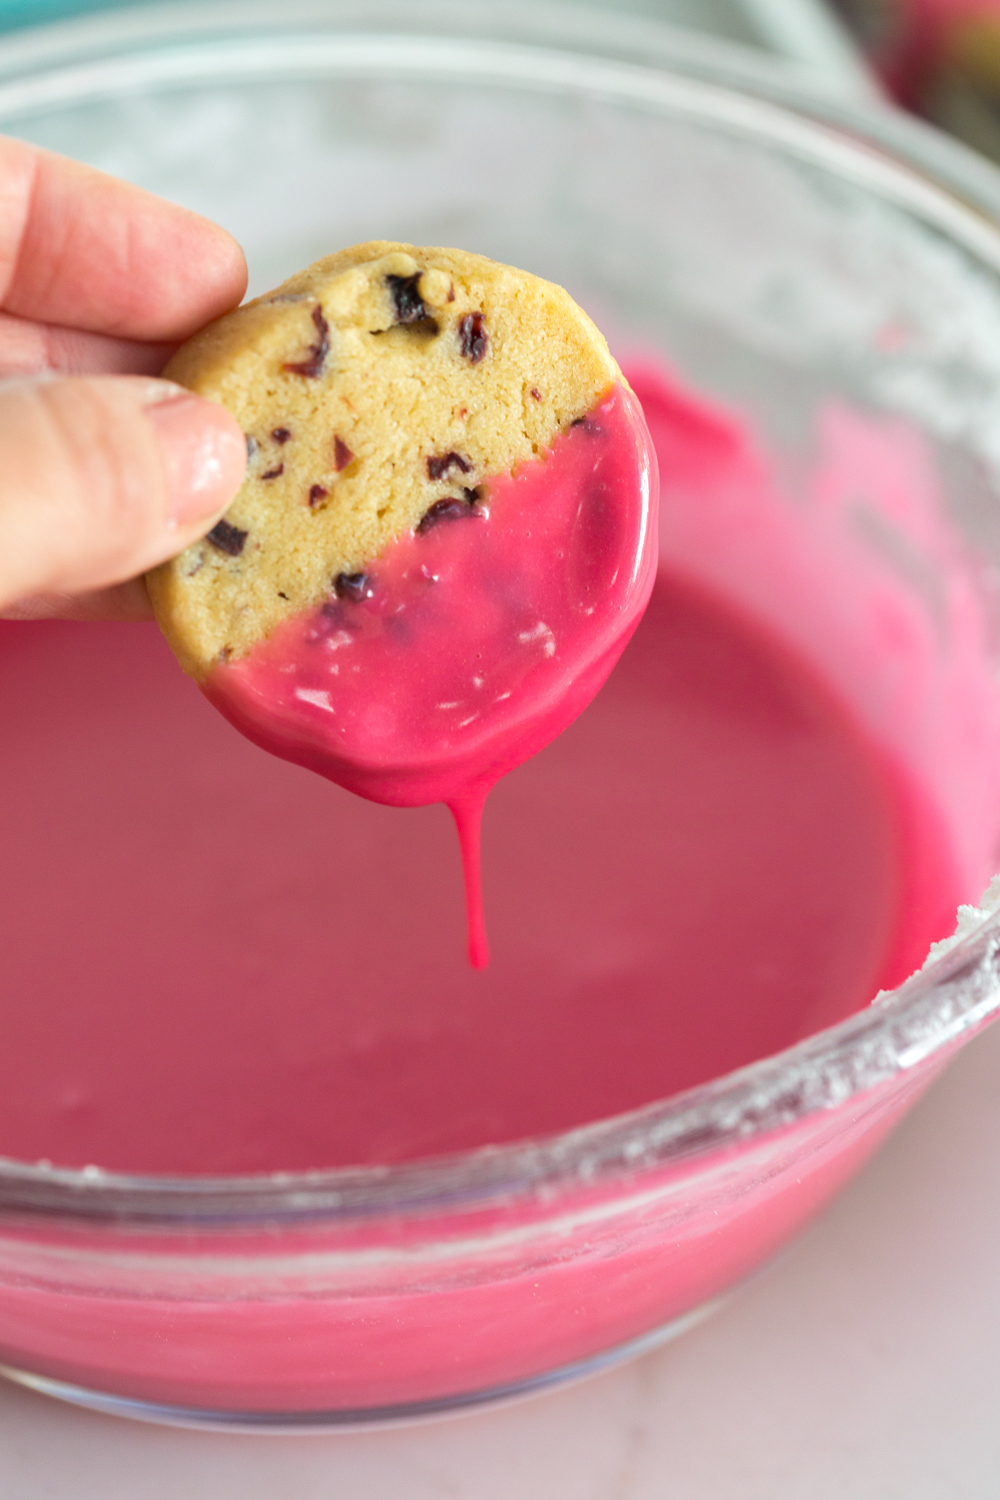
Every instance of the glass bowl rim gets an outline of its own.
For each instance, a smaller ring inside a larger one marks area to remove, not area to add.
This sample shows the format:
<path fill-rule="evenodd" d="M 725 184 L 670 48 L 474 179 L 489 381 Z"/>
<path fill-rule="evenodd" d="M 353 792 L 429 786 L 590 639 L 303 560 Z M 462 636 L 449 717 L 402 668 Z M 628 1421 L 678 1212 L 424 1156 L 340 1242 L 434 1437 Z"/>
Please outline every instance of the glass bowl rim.
<path fill-rule="evenodd" d="M 26 31 L 0 44 L 0 128 L 7 116 L 135 86 L 148 62 L 147 81 L 209 81 L 225 56 L 251 69 L 261 65 L 243 43 L 264 41 L 272 79 L 283 55 L 314 74 L 333 68 L 362 75 L 379 66 L 415 79 L 470 68 L 495 84 L 582 92 L 610 103 L 673 110 L 804 155 L 904 204 L 1000 274 L 1000 171 L 960 144 L 890 108 L 806 90 L 791 70 L 740 56 L 740 48 L 689 39 L 657 24 L 590 15 L 580 47 L 580 12 L 565 6 L 536 6 L 505 9 L 503 16 L 450 0 L 365 0 L 365 4 L 287 0 L 277 21 L 268 0 L 224 0 L 209 6 L 186 4 L 110 12 Z M 830 1110 L 905 1074 L 932 1067 L 1000 1013 L 1000 911 L 910 979 L 835 1026 L 710 1082 L 637 1109 L 550 1136 L 394 1165 L 218 1177 L 140 1175 L 0 1159 L 0 1218 L 11 1215 L 184 1228 L 345 1220 L 389 1215 L 467 1212 L 490 1202 L 579 1188 L 714 1156 Z M 653 50 L 655 62 L 635 62 L 636 52 Z M 530 40 L 510 40 L 522 22 Z M 411 30 L 395 29 L 404 13 Z"/>

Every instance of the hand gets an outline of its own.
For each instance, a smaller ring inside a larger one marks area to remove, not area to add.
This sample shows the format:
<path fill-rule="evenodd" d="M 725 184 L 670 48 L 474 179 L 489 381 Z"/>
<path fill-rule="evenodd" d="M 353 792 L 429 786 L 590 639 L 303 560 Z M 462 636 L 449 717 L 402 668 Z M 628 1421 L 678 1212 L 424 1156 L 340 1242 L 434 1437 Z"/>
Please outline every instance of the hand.
<path fill-rule="evenodd" d="M 0 140 L 0 616 L 141 619 L 151 614 L 141 574 L 202 535 L 232 499 L 242 479 L 246 458 L 244 435 L 226 410 L 156 377 L 177 343 L 239 302 L 247 286 L 243 252 L 226 232 L 199 216 L 87 167 L 14 140 Z"/>

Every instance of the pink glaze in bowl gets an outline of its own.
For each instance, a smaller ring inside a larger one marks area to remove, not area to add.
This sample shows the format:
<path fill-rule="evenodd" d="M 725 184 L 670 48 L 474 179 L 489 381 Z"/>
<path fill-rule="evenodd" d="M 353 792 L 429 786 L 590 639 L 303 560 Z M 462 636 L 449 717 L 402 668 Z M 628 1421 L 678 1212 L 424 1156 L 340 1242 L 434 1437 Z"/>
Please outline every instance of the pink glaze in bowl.
<path fill-rule="evenodd" d="M 1000 555 L 1000 254 L 998 178 L 958 149 L 893 116 L 854 114 L 844 122 L 749 73 L 744 86 L 686 58 L 672 71 L 588 53 L 556 15 L 528 46 L 448 11 L 407 8 L 405 26 L 393 8 L 284 10 L 279 24 L 242 7 L 83 23 L 26 38 L 8 53 L 0 93 L 2 128 L 88 158 L 216 215 L 244 240 L 261 284 L 370 229 L 417 242 L 466 243 L 564 282 L 605 328 L 644 402 L 664 472 L 662 567 L 732 606 L 806 660 L 885 758 L 902 767 L 946 832 L 951 875 L 933 884 L 928 842 L 910 845 L 898 923 L 917 935 L 844 1011 L 815 1009 L 810 1024 L 720 1076 L 615 1114 L 497 1143 L 323 1168 L 176 1175 L 10 1158 L 0 1163 L 0 1362 L 12 1377 L 71 1400 L 149 1419 L 243 1428 L 344 1426 L 452 1410 L 592 1370 L 686 1327 L 793 1235 L 862 1163 L 953 1054 L 1000 1010 L 1000 923 L 993 919 L 913 979 L 898 983 L 946 928 L 945 906 L 976 897 L 994 867 L 1000 808 L 995 574 Z M 703 460 L 694 490 L 685 477 L 693 432 Z M 692 975 L 711 960 L 707 939 L 686 956 Z M 272 212 L 260 216 L 259 182 L 272 183 Z M 866 1005 L 884 973 L 899 987 Z M 719 943 L 734 913 L 714 912 Z"/>

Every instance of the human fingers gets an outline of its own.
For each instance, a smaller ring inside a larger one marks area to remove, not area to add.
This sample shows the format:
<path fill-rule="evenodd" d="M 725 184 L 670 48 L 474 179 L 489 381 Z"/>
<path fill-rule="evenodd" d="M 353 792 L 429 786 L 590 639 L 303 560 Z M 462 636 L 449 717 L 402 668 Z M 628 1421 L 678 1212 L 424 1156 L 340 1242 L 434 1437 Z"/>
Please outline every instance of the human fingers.
<path fill-rule="evenodd" d="M 66 375 L 77 374 L 159 374 L 176 346 L 172 343 L 129 340 L 25 319 L 0 312 L 0 381 L 47 372 Z"/>
<path fill-rule="evenodd" d="M 168 382 L 134 377 L 98 377 L 14 382 L 0 388 L 0 609 L 8 610 L 30 599 L 89 594 L 130 580 L 191 543 L 227 505 L 241 482 L 246 460 L 245 440 L 235 420 L 222 408 Z"/>
<path fill-rule="evenodd" d="M 196 214 L 82 164 L 14 139 L 0 137 L 0 307 L 20 317 L 138 340 L 178 342 L 240 301 L 246 286 L 246 265 L 241 249 L 225 230 Z"/>

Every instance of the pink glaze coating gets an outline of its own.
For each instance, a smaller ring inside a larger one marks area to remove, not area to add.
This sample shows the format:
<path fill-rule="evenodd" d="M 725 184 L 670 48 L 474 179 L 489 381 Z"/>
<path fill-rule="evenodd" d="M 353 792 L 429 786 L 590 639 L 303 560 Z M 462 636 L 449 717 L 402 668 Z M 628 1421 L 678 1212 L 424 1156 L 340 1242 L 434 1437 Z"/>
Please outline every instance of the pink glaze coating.
<path fill-rule="evenodd" d="M 479 968 L 488 961 L 479 878 L 479 825 L 486 794 L 498 779 L 553 740 L 591 701 L 618 659 L 647 604 L 655 576 L 657 467 L 641 408 L 628 388 L 617 384 L 596 409 L 558 437 L 545 455 L 487 483 L 478 503 L 458 505 L 459 514 L 398 539 L 368 570 L 361 598 L 337 598 L 283 625 L 244 659 L 215 668 L 203 687 L 211 702 L 255 743 L 372 800 L 398 806 L 446 802 L 458 824 L 466 881 L 470 959 Z"/>

